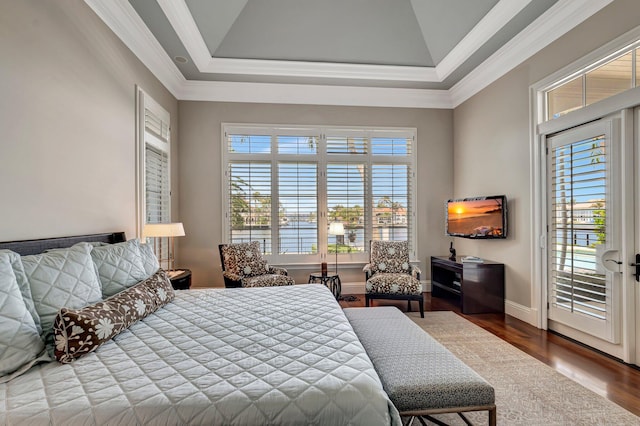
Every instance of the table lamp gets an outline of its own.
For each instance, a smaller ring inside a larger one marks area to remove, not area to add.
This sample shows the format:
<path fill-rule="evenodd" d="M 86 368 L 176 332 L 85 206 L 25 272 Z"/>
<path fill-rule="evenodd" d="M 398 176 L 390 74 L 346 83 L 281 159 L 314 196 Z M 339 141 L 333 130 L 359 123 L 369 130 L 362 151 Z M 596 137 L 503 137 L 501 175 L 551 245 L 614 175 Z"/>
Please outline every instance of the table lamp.
<path fill-rule="evenodd" d="M 336 275 L 338 272 L 338 236 L 340 235 L 344 235 L 344 227 L 342 222 L 335 221 L 330 223 L 329 231 L 329 235 L 335 235 L 336 237 L 336 243 L 335 247 L 336 253 L 336 264 L 335 262 L 336 270 Z"/>
<path fill-rule="evenodd" d="M 166 262 L 168 272 L 174 271 L 174 266 L 175 259 L 174 254 L 175 250 L 174 241 L 174 237 L 185 236 L 183 224 L 178 222 L 179 223 L 167 223 L 145 224 L 143 231 L 143 238 L 151 237 L 154 238 L 154 251 L 158 259 L 161 266 L 162 266 L 162 262 Z M 168 238 L 168 249 L 167 258 L 162 258 L 162 244 L 160 240 L 163 238 Z"/>

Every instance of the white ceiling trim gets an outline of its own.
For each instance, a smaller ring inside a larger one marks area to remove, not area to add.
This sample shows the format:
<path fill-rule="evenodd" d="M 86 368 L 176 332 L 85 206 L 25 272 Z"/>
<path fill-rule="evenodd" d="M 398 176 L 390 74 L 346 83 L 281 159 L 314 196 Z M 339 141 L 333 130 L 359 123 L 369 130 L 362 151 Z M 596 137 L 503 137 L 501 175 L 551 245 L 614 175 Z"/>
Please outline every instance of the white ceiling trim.
<path fill-rule="evenodd" d="M 180 100 L 232 102 L 328 105 L 353 106 L 424 108 L 452 109 L 449 91 L 443 90 L 408 89 L 311 85 L 223 82 L 186 81 L 180 94 Z"/>
<path fill-rule="evenodd" d="M 454 108 L 495 81 L 550 43 L 613 1 L 609 0 L 561 0 L 534 22 L 449 90 L 406 89 L 341 86 L 270 84 L 226 82 L 187 81 L 127 0 L 112 1 L 96 0 L 84 0 L 90 7 L 178 100 L 223 101 L 236 102 L 281 103 L 429 108 Z"/>
<path fill-rule="evenodd" d="M 209 67 L 211 55 L 207 46 L 197 26 L 195 21 L 184 0 L 157 0 L 158 4 L 161 8 L 183 44 L 200 72 Z"/>
<path fill-rule="evenodd" d="M 84 0 L 105 23 L 149 69 L 173 95 L 177 96 L 186 80 L 146 25 L 135 11 L 128 1 L 116 1 Z"/>
<path fill-rule="evenodd" d="M 185 0 L 158 0 L 158 3 L 200 72 L 205 73 L 323 78 L 425 82 L 442 82 L 527 5 L 532 0 L 501 0 L 491 10 L 436 67 L 393 66 L 339 63 L 219 58 L 213 57 L 207 46 L 187 5 Z"/>
<path fill-rule="evenodd" d="M 501 0 L 483 17 L 481 21 L 458 43 L 436 67 L 436 71 L 440 81 L 443 81 L 469 58 L 504 26 L 509 22 L 523 9 L 533 0 Z"/>
<path fill-rule="evenodd" d="M 249 59 L 211 58 L 205 72 L 227 74 L 299 77 L 328 78 L 363 80 L 429 82 L 440 81 L 435 68 L 429 67 L 394 66 L 339 63 L 330 63 L 294 61 L 259 60 Z"/>
<path fill-rule="evenodd" d="M 454 108 L 462 103 L 501 77 L 557 39 L 612 2 L 614 0 L 560 0 L 536 20 L 456 84 L 449 90 Z"/>

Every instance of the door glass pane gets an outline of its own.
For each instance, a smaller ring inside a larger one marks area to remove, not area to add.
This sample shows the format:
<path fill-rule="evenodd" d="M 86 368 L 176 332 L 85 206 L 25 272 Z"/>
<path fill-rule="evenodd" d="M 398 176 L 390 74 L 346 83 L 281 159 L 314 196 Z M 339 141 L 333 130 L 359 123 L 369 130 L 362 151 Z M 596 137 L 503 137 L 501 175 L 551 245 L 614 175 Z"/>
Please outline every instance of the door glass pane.
<path fill-rule="evenodd" d="M 548 119 L 554 119 L 583 106 L 583 92 L 582 75 L 552 90 L 547 93 Z"/>
<path fill-rule="evenodd" d="M 605 99 L 629 89 L 632 87 L 632 51 L 620 57 L 591 71 L 586 74 L 586 104 L 589 105 L 603 99 Z"/>
<path fill-rule="evenodd" d="M 606 309 L 607 285 L 605 271 L 597 261 L 600 249 L 606 241 L 606 223 L 607 158 L 605 148 L 605 136 L 601 136 L 594 138 L 580 141 L 554 148 L 552 153 L 551 200 L 551 241 L 550 254 L 552 290 L 551 300 L 555 307 L 599 319 L 606 319 Z"/>
<path fill-rule="evenodd" d="M 313 163 L 281 163 L 277 164 L 279 169 L 278 177 L 279 189 L 279 254 L 314 254 L 318 252 L 317 203 L 317 165 Z"/>

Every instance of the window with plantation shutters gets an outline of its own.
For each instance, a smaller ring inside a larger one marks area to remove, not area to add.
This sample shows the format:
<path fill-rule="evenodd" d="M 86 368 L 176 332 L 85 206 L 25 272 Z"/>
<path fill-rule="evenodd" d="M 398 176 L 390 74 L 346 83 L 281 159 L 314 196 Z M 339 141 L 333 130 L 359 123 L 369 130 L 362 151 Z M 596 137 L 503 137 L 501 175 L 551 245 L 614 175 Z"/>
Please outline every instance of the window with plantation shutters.
<path fill-rule="evenodd" d="M 260 241 L 264 253 L 271 256 L 271 261 L 291 264 L 322 261 L 329 254 L 337 254 L 349 261 L 367 261 L 368 242 L 372 239 L 408 240 L 415 256 L 414 167 L 414 153 L 415 129 L 361 128 L 247 125 L 224 124 L 223 128 L 224 144 L 223 155 L 225 195 L 224 210 L 226 239 L 230 242 Z M 328 235 L 329 223 L 340 221 L 345 229 L 345 236 Z"/>
<path fill-rule="evenodd" d="M 166 223 L 171 222 L 170 162 L 170 114 L 143 91 L 139 89 L 138 94 L 139 127 L 138 152 L 138 209 L 139 213 L 138 220 L 139 234 L 146 223 Z"/>

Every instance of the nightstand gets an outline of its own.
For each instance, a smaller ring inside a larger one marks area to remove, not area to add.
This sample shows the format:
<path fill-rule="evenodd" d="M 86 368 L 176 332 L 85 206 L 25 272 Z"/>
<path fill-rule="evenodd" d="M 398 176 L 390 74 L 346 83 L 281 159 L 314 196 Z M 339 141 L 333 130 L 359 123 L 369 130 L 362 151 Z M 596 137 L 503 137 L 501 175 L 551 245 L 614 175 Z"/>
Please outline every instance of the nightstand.
<path fill-rule="evenodd" d="M 178 270 L 169 272 L 169 276 L 172 286 L 176 290 L 188 290 L 191 285 L 191 278 L 192 274 L 190 269 L 182 269 Z"/>

